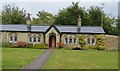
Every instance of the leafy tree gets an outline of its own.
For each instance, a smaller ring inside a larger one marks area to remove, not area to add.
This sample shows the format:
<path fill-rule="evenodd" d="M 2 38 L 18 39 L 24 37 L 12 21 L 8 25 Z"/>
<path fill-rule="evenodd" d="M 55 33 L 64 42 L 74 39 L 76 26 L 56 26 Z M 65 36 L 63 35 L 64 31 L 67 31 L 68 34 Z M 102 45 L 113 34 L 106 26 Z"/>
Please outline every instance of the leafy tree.
<path fill-rule="evenodd" d="M 37 17 L 39 18 L 34 18 L 32 23 L 35 24 L 40 24 L 47 25 L 45 24 L 49 25 L 53 24 L 55 18 L 51 13 L 47 12 L 46 13 L 43 9 L 42 11 L 38 11 Z"/>
<path fill-rule="evenodd" d="M 103 12 L 100 7 L 95 6 L 91 6 L 89 10 L 88 11 L 90 20 L 91 19 L 89 23 L 90 26 L 101 26 L 101 21 L 103 16 L 105 16 Z"/>
<path fill-rule="evenodd" d="M 22 9 L 20 9 L 16 6 L 14 5 L 16 4 L 11 5 L 11 4 L 6 5 L 6 3 L 3 7 L 2 14 L 2 23 L 5 24 L 25 24 L 26 22 L 26 10 Z"/>
<path fill-rule="evenodd" d="M 77 25 L 77 20 L 79 15 L 81 15 L 82 19 L 83 17 L 83 16 L 85 13 L 86 15 L 85 10 L 78 6 L 79 3 L 78 2 L 76 3 L 72 2 L 72 5 L 66 8 L 64 8 L 61 10 L 59 10 L 59 12 L 54 22 L 55 24 L 66 25 Z M 84 20 L 81 21 L 84 22 Z"/>

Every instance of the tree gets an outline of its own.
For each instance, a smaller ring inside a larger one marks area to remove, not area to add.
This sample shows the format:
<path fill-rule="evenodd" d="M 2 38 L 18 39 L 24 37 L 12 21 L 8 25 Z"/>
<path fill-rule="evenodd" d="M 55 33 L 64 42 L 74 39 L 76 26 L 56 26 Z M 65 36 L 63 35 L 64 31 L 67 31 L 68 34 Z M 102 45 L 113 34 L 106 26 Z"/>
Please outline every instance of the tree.
<path fill-rule="evenodd" d="M 89 17 L 91 20 L 89 24 L 91 25 L 89 26 L 101 26 L 101 21 L 103 20 L 102 17 L 105 16 L 103 11 L 102 11 L 100 7 L 95 6 L 91 6 L 89 10 L 88 11 L 90 17 Z"/>
<path fill-rule="evenodd" d="M 39 18 L 34 18 L 32 23 L 35 24 L 40 24 L 47 25 L 45 24 L 49 25 L 53 24 L 55 18 L 51 13 L 47 12 L 46 13 L 43 9 L 42 11 L 38 11 L 37 17 Z"/>
<path fill-rule="evenodd" d="M 80 25 L 85 26 L 100 26 L 101 24 L 101 20 L 103 12 L 102 12 L 101 8 L 96 6 L 96 7 L 91 6 L 91 8 L 86 11 L 84 7 L 82 8 L 83 7 L 79 7 L 79 3 L 78 2 L 76 3 L 72 2 L 72 5 L 68 6 L 70 7 L 64 8 L 61 10 L 60 9 L 54 23 L 56 24 L 65 25 L 77 25 L 78 16 L 81 15 L 82 22 L 81 20 L 82 24 Z"/>
<path fill-rule="evenodd" d="M 79 15 L 81 15 L 82 18 L 84 18 L 84 14 L 86 14 L 85 10 L 78 6 L 79 3 L 78 2 L 76 3 L 72 2 L 72 5 L 66 8 L 64 8 L 61 10 L 59 10 L 58 15 L 57 14 L 56 18 L 54 22 L 55 24 L 66 25 L 77 25 L 77 20 Z M 85 20 L 82 20 L 82 24 L 84 21 Z"/>
<path fill-rule="evenodd" d="M 11 4 L 6 5 L 6 3 L 3 7 L 2 14 L 2 23 L 5 24 L 26 24 L 26 10 L 22 9 L 20 9 L 16 6 L 14 5 L 16 4 L 11 5 Z"/>

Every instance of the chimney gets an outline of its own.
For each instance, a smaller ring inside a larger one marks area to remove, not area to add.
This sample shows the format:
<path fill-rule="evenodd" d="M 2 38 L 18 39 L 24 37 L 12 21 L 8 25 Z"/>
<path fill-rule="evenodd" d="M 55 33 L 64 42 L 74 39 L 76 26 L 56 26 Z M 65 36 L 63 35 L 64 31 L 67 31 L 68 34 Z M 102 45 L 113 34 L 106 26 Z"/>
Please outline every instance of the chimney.
<path fill-rule="evenodd" d="M 78 20 L 78 24 L 77 31 L 80 32 L 81 24 L 81 18 L 79 14 Z"/>
<path fill-rule="evenodd" d="M 30 13 L 28 13 L 27 17 L 27 21 L 26 22 L 28 31 L 31 31 L 31 22 Z"/>

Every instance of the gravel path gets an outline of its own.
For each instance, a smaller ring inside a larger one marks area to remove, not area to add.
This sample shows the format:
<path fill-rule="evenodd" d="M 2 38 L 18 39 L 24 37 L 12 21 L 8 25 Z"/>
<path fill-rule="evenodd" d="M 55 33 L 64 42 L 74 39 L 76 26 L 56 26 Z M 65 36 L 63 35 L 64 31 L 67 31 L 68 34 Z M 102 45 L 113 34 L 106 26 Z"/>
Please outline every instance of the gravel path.
<path fill-rule="evenodd" d="M 47 61 L 52 53 L 54 49 L 52 48 L 49 49 L 45 51 L 45 52 L 40 55 L 29 64 L 20 70 L 23 71 L 40 71 L 43 67 L 44 65 Z"/>

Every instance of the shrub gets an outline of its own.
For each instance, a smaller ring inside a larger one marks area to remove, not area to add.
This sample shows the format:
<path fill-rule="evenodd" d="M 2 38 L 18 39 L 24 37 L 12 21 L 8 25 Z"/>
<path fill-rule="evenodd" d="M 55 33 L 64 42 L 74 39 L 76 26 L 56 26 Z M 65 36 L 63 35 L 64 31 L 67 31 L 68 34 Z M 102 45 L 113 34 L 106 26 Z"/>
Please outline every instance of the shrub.
<path fill-rule="evenodd" d="M 2 47 L 14 47 L 14 44 L 13 43 L 5 42 L 7 43 L 2 43 Z"/>
<path fill-rule="evenodd" d="M 95 47 L 97 48 L 95 49 L 100 50 L 104 50 L 105 48 L 105 46 L 99 46 L 101 45 Z"/>
<path fill-rule="evenodd" d="M 58 48 L 63 48 L 64 46 L 65 45 L 61 42 L 58 42 L 60 43 L 56 43 L 58 44 Z"/>
<path fill-rule="evenodd" d="M 90 48 L 86 45 L 84 45 L 81 49 L 82 49 L 86 50 Z"/>
<path fill-rule="evenodd" d="M 99 50 L 104 50 L 105 48 L 105 44 L 104 46 L 105 40 L 105 39 L 103 35 L 96 35 L 96 49 Z"/>
<path fill-rule="evenodd" d="M 26 48 L 33 48 L 33 44 L 32 43 L 28 43 L 25 47 Z"/>
<path fill-rule="evenodd" d="M 88 48 L 91 49 L 96 49 L 96 46 L 94 45 L 89 45 Z"/>
<path fill-rule="evenodd" d="M 80 35 L 79 38 L 79 43 L 81 47 L 81 49 L 88 49 L 87 42 L 86 44 L 85 36 L 84 35 Z"/>
<path fill-rule="evenodd" d="M 36 44 L 32 47 L 34 48 L 41 49 L 45 49 L 49 48 L 47 45 L 43 44 Z"/>

